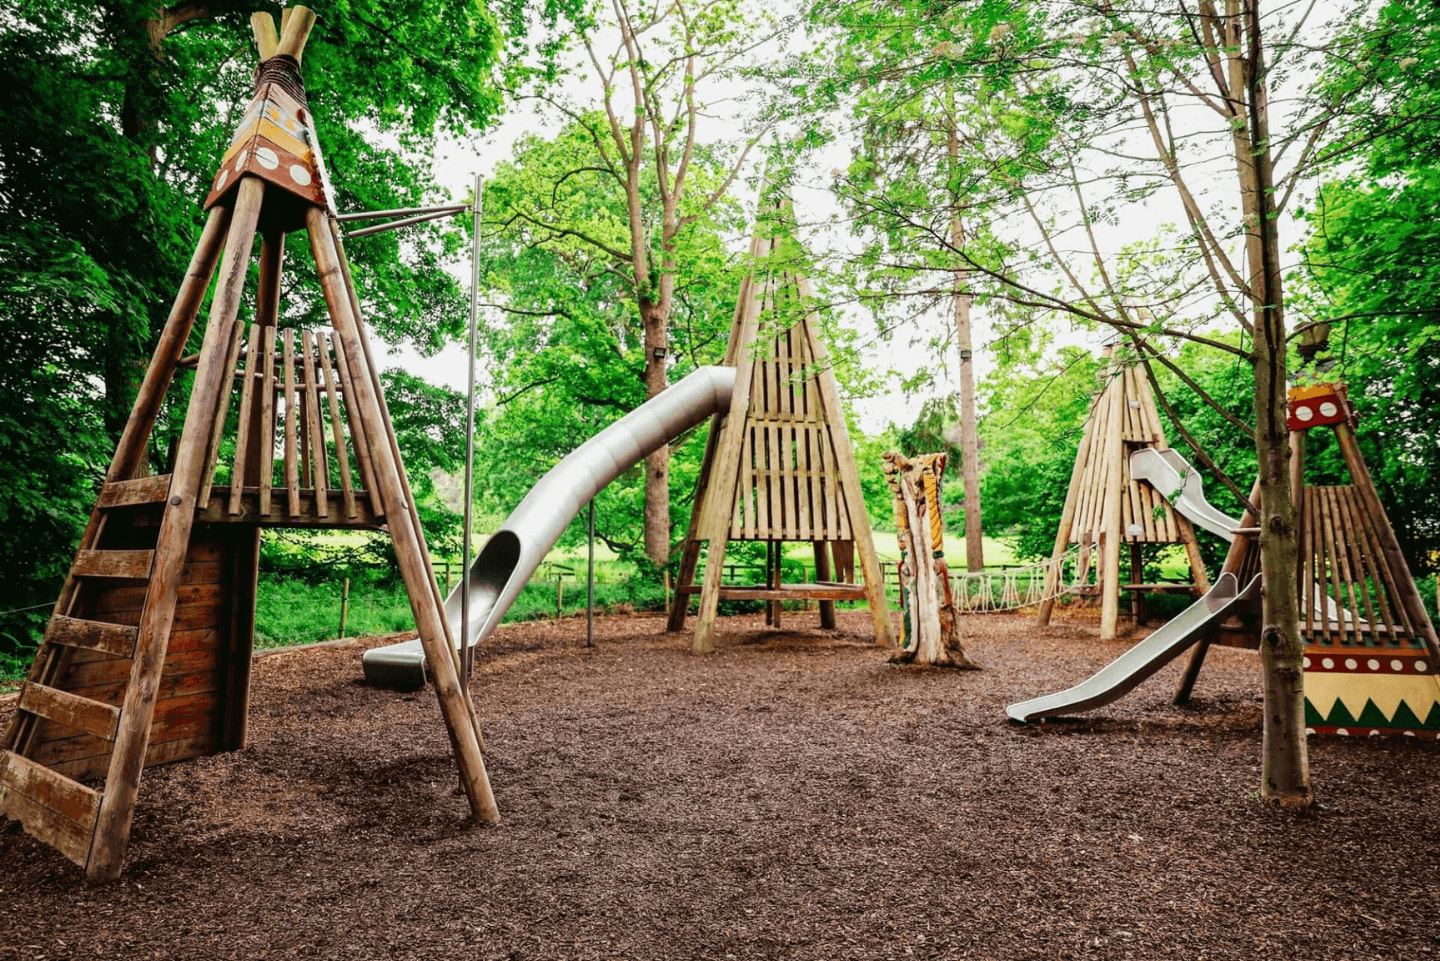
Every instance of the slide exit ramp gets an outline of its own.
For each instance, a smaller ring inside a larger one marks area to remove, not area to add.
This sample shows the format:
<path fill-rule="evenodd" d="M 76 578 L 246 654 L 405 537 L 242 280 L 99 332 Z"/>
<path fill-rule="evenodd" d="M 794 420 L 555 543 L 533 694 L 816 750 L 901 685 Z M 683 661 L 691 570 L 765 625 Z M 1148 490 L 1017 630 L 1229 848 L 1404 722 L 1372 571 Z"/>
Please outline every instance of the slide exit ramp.
<path fill-rule="evenodd" d="M 472 565 L 470 579 L 470 625 L 462 632 L 461 601 L 464 578 L 451 592 L 444 606 L 456 644 L 478 645 L 493 632 L 513 602 L 573 518 L 604 486 L 688 429 L 729 408 L 736 372 L 734 367 L 703 366 L 609 426 L 561 460 L 533 488 L 489 540 Z M 385 686 L 416 690 L 425 683 L 425 655 L 418 639 L 367 651 L 362 660 L 367 681 Z"/>
<path fill-rule="evenodd" d="M 1199 640 L 1238 603 L 1260 597 L 1261 579 L 1257 574 L 1241 591 L 1234 575 L 1228 572 L 1223 574 L 1210 590 L 1182 613 L 1164 625 L 1085 681 L 1064 691 L 1011 705 L 1006 709 L 1010 719 L 1022 722 L 1031 722 L 1049 717 L 1074 715 L 1113 702 L 1129 692 Z"/>

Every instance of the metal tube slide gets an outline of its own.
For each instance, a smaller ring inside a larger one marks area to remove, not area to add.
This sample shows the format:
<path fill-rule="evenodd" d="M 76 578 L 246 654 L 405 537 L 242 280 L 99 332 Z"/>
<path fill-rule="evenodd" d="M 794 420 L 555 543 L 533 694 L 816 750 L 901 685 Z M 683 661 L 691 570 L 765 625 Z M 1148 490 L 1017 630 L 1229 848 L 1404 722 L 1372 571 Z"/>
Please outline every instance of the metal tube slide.
<path fill-rule="evenodd" d="M 457 642 L 477 645 L 490 635 L 570 521 L 605 485 L 686 430 L 729 408 L 736 372 L 732 367 L 702 367 L 601 431 L 554 466 L 533 488 L 489 540 L 471 568 L 468 631 L 461 631 L 461 579 L 446 600 L 445 610 Z M 365 677 L 371 683 L 414 690 L 425 684 L 424 654 L 418 639 L 368 651 L 363 658 Z"/>
<path fill-rule="evenodd" d="M 1147 679 L 1197 641 L 1237 603 L 1260 596 L 1261 578 L 1256 575 L 1242 591 L 1237 591 L 1238 582 L 1233 574 L 1227 572 L 1221 576 L 1212 589 L 1179 615 L 1164 625 L 1088 679 L 1065 691 L 1010 705 L 1006 711 L 1011 719 L 1022 722 L 1031 722 L 1048 717 L 1074 715 L 1115 701 Z"/>
<path fill-rule="evenodd" d="M 1132 478 L 1148 482 L 1178 510 L 1194 523 L 1229 542 L 1235 539 L 1234 530 L 1240 526 L 1239 522 L 1213 507 L 1206 498 L 1199 472 L 1173 449 L 1143 448 L 1132 453 L 1130 460 L 1130 471 Z"/>

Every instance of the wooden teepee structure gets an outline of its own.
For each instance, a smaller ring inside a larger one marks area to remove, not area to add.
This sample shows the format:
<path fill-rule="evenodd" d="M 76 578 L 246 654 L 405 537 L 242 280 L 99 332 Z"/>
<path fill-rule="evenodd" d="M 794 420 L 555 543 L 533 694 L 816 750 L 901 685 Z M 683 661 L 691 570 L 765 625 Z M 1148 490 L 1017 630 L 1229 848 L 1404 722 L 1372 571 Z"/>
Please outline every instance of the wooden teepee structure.
<path fill-rule="evenodd" d="M 92 881 L 114 879 L 121 872 L 143 767 L 245 746 L 260 529 L 269 526 L 387 529 L 391 534 L 472 810 L 480 820 L 498 819 L 482 757 L 479 730 L 468 698 L 458 685 L 451 638 L 354 291 L 301 78 L 299 61 L 315 15 L 302 7 L 287 8 L 279 36 L 268 13 L 252 19 L 261 54 L 255 96 L 212 184 L 207 222 L 162 334 L 0 750 L 0 812 L 81 866 Z M 305 229 L 334 329 L 314 332 L 276 331 L 285 235 Z M 146 476 L 148 439 L 180 369 L 194 365 L 188 400 L 176 389 L 173 403 L 187 403 L 183 430 L 169 474 Z M 262 238 L 256 322 L 247 328 L 237 317 L 256 233 Z M 199 355 L 181 357 L 218 262 L 219 274 Z"/>
<path fill-rule="evenodd" d="M 1291 484 L 1299 506 L 1299 596 L 1304 649 L 1304 681 L 1307 729 L 1317 733 L 1359 734 L 1399 732 L 1440 738 L 1440 639 L 1427 613 L 1356 440 L 1354 411 L 1342 384 L 1324 383 L 1290 389 Z M 1187 702 L 1210 645 L 1260 647 L 1258 602 L 1220 624 L 1218 630 L 1195 647 L 1175 694 L 1176 703 Z M 1332 427 L 1351 483 L 1340 485 L 1308 485 L 1304 483 L 1309 432 L 1320 426 Z M 1246 511 L 1222 569 L 1246 583 L 1260 571 L 1257 517 Z M 1258 484 L 1250 499 L 1258 505 Z"/>
<path fill-rule="evenodd" d="M 1048 625 L 1061 575 L 1061 560 L 1073 543 L 1080 546 L 1078 582 L 1086 582 L 1093 562 L 1095 585 L 1075 589 L 1076 593 L 1098 593 L 1101 599 L 1101 639 L 1114 639 L 1118 630 L 1120 592 L 1131 591 L 1138 617 L 1144 592 L 1162 593 L 1176 590 L 1176 584 L 1143 584 L 1142 545 L 1181 543 L 1186 549 L 1194 587 L 1178 589 L 1199 595 L 1210 588 L 1193 527 L 1185 517 L 1175 512 L 1161 492 L 1129 475 L 1129 455 L 1143 447 L 1169 448 L 1148 380 L 1118 349 L 1110 348 L 1100 394 L 1093 405 L 1076 458 L 1054 545 L 1053 558 L 1037 622 Z M 1120 577 L 1121 545 L 1128 544 L 1130 582 L 1122 585 Z"/>
<path fill-rule="evenodd" d="M 691 596 L 701 595 L 693 650 L 700 654 L 714 649 L 715 618 L 720 599 L 770 601 L 772 622 L 777 624 L 781 601 L 818 599 L 822 627 L 834 627 L 837 600 L 865 600 L 871 612 L 878 644 L 894 646 L 883 581 L 833 371 L 815 331 L 818 322 L 807 280 L 776 254 L 772 239 L 757 232 L 751 247 L 752 270 L 741 285 L 725 362 L 738 370 L 729 411 L 712 419 L 668 625 L 669 631 L 683 630 Z M 722 586 L 726 544 L 731 540 L 769 542 L 766 585 Z M 811 542 L 817 571 L 816 584 L 782 584 L 780 554 L 786 542 Z M 703 584 L 694 583 L 703 544 L 708 544 Z M 853 583 L 857 558 L 863 583 Z M 789 210 L 789 201 L 780 201 L 781 212 Z"/>

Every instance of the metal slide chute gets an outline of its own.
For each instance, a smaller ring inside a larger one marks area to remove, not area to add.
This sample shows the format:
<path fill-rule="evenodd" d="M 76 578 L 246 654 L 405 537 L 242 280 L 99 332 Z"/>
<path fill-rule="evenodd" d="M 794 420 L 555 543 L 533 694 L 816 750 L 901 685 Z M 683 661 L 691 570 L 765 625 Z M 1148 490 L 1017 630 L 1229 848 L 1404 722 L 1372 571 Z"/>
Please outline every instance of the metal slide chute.
<path fill-rule="evenodd" d="M 733 367 L 702 367 L 606 428 L 564 458 L 539 481 L 489 540 L 471 567 L 468 631 L 461 628 L 461 593 L 467 580 L 462 578 L 446 599 L 445 612 L 457 644 L 478 645 L 493 632 L 519 593 L 570 522 L 595 495 L 619 475 L 690 428 L 729 408 L 736 372 Z M 425 683 L 425 655 L 417 640 L 370 650 L 363 657 L 365 676 L 369 682 L 400 688 L 418 688 Z"/>
<path fill-rule="evenodd" d="M 1234 574 L 1224 573 L 1207 593 L 1183 612 L 1086 680 L 1064 691 L 1014 704 L 1007 708 L 1007 714 L 1015 721 L 1030 722 L 1049 717 L 1074 715 L 1113 702 L 1129 692 L 1199 640 L 1237 604 L 1260 596 L 1261 578 L 1257 575 L 1240 591 Z"/>

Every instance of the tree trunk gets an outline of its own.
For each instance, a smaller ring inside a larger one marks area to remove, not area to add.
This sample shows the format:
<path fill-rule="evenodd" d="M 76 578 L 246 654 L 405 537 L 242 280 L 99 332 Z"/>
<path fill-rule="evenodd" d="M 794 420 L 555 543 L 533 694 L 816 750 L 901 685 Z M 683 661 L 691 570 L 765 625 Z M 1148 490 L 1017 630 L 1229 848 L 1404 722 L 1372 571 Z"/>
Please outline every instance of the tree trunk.
<path fill-rule="evenodd" d="M 968 289 L 969 272 L 962 267 L 954 269 L 953 292 L 954 319 L 960 355 L 961 461 L 964 500 L 966 556 L 967 570 L 974 573 L 985 569 L 978 473 L 978 438 L 970 320 L 970 314 L 973 298 Z M 952 163 L 958 162 L 959 149 L 953 90 L 947 90 L 949 101 L 948 153 Z M 951 244 L 956 251 L 963 248 L 965 238 L 963 225 L 957 212 L 951 215 Z"/>
<path fill-rule="evenodd" d="M 1243 64 L 1248 112 L 1248 144 L 1236 139 L 1246 226 L 1246 246 L 1253 302 L 1256 441 L 1259 477 L 1261 570 L 1264 580 L 1261 650 L 1265 679 L 1263 742 L 1262 796 L 1288 807 L 1307 807 L 1312 801 L 1304 720 L 1303 649 L 1297 588 L 1298 537 L 1297 520 L 1289 468 L 1290 440 L 1287 424 L 1287 360 L 1278 239 L 1273 197 L 1273 170 L 1269 142 L 1266 78 L 1261 43 L 1257 0 L 1244 0 L 1247 63 Z"/>
<path fill-rule="evenodd" d="M 659 567 L 668 561 L 670 546 L 669 483 L 670 449 L 667 444 L 646 458 L 644 494 L 644 542 L 646 555 Z M 642 299 L 640 303 L 645 357 L 645 382 L 647 399 L 655 397 L 668 387 L 666 356 L 668 349 L 667 311 L 662 305 Z"/>

